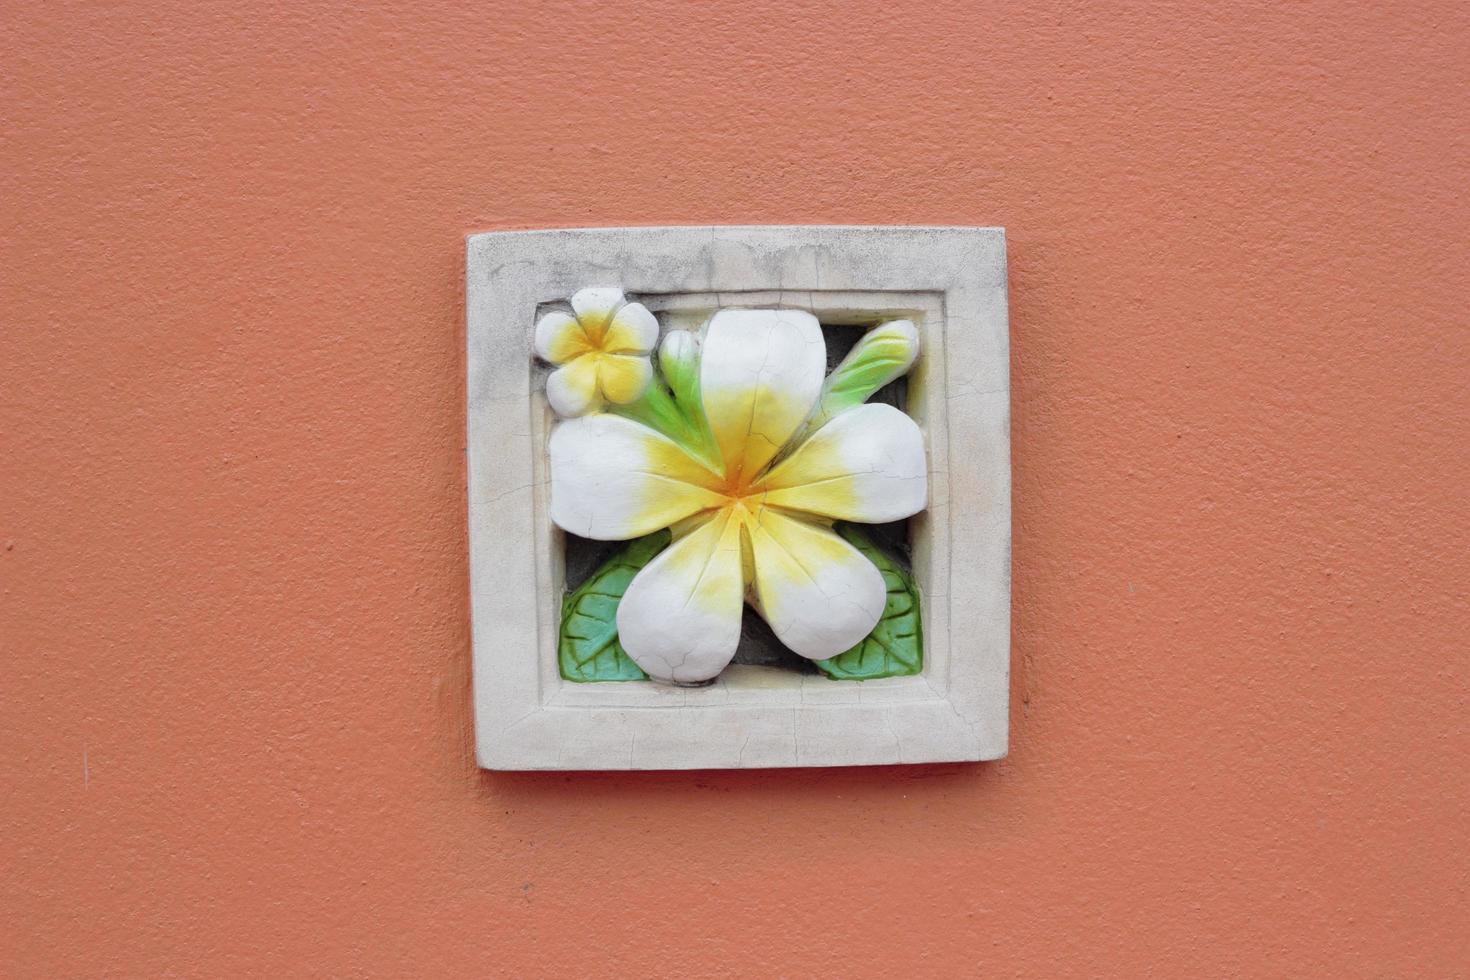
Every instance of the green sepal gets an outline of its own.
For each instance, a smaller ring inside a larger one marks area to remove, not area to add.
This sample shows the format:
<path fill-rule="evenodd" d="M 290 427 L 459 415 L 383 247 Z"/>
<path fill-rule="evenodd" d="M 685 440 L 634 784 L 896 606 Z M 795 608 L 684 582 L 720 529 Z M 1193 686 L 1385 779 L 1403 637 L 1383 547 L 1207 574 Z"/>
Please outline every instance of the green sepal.
<path fill-rule="evenodd" d="M 885 607 L 881 618 L 869 635 L 852 648 L 836 657 L 814 662 L 827 677 L 836 680 L 863 680 L 919 674 L 922 669 L 923 651 L 919 591 L 911 573 L 873 543 L 869 537 L 855 526 L 839 522 L 833 529 L 876 565 L 882 575 L 887 592 Z"/>
<path fill-rule="evenodd" d="M 648 677 L 628 656 L 617 639 L 616 608 L 635 575 L 669 544 L 672 535 L 666 529 L 630 542 L 611 557 L 580 586 L 564 598 L 558 642 L 558 660 L 561 676 L 570 681 L 586 682 L 644 680 Z"/>
<path fill-rule="evenodd" d="M 668 389 L 658 377 L 654 377 L 643 395 L 631 404 L 609 406 L 610 411 L 639 422 L 682 444 L 687 444 L 691 437 L 688 420 Z"/>
<path fill-rule="evenodd" d="M 643 396 L 629 405 L 611 406 L 613 412 L 640 422 L 670 438 L 695 457 L 713 466 L 719 464 L 719 451 L 703 409 L 699 385 L 700 360 L 697 339 L 691 334 L 677 333 L 676 347 L 672 348 L 667 337 L 658 357 L 659 374 L 653 378 Z"/>

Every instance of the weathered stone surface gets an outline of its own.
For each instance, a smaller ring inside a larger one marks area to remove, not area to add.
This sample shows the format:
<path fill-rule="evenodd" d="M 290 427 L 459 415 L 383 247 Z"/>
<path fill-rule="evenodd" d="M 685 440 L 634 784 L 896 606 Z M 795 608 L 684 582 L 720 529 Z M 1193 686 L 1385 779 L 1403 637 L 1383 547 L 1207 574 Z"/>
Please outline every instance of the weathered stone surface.
<path fill-rule="evenodd" d="M 1004 236 L 1000 229 L 693 227 L 492 233 L 468 239 L 469 487 L 477 749 L 482 766 L 507 769 L 707 768 L 952 761 L 997 758 L 1005 754 L 1009 647 L 1009 409 Z M 560 534 L 549 520 L 547 442 L 552 421 L 540 379 L 527 370 L 538 315 L 591 282 L 614 283 L 665 321 L 695 326 L 719 307 L 783 307 L 809 311 L 825 324 L 907 318 L 920 334 L 923 353 L 909 380 L 908 411 L 924 432 L 928 450 L 929 508 L 910 522 L 915 575 L 923 594 L 925 666 L 920 676 L 856 682 L 733 664 L 709 687 L 686 689 L 640 683 L 574 684 L 563 681 L 556 668 L 557 610 L 563 589 Z"/>

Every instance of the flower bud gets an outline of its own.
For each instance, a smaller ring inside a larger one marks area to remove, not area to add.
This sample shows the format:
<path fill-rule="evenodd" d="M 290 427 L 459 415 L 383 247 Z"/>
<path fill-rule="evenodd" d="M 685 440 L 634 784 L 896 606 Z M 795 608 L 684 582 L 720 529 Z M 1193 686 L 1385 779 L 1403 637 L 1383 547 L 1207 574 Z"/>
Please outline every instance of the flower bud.
<path fill-rule="evenodd" d="M 901 319 L 887 322 L 868 331 L 827 378 L 813 422 L 819 424 L 839 413 L 863 403 L 874 393 L 908 371 L 912 366 L 919 352 L 918 332 L 913 322 Z"/>
<path fill-rule="evenodd" d="M 686 330 L 672 330 L 664 338 L 659 350 L 659 365 L 665 379 L 677 398 L 682 402 L 692 398 L 697 387 L 699 360 L 699 339 L 696 334 Z"/>

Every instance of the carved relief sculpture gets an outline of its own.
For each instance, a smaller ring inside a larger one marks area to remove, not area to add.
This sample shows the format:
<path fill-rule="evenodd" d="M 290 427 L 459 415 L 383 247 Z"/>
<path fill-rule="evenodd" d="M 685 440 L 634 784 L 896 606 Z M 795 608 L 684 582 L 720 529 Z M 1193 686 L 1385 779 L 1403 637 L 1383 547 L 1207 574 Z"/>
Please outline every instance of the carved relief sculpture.
<path fill-rule="evenodd" d="M 908 319 L 892 319 L 871 327 L 829 375 L 823 330 L 814 314 L 798 309 L 718 308 L 697 331 L 670 328 L 661 339 L 656 316 L 616 288 L 591 287 L 572 294 L 565 309 L 545 313 L 535 326 L 535 353 L 555 367 L 546 380 L 546 397 L 559 418 L 550 437 L 550 520 L 570 534 L 601 541 L 630 542 L 563 602 L 559 657 L 562 676 L 573 681 L 643 680 L 693 687 L 716 678 L 737 653 L 745 604 L 757 611 L 785 647 L 816 664 L 830 678 L 853 680 L 917 673 L 923 664 L 917 590 L 903 565 L 874 544 L 860 525 L 899 521 L 925 509 L 927 492 L 925 438 L 915 421 L 894 405 L 868 403 L 869 397 L 908 371 L 919 355 L 919 333 Z"/>
<path fill-rule="evenodd" d="M 1009 389 L 1005 241 L 1002 229 L 958 227 L 674 226 L 497 231 L 470 236 L 466 256 L 466 458 L 473 693 L 477 759 L 491 770 L 698 769 L 885 764 L 999 759 L 1007 746 L 1010 589 Z"/>

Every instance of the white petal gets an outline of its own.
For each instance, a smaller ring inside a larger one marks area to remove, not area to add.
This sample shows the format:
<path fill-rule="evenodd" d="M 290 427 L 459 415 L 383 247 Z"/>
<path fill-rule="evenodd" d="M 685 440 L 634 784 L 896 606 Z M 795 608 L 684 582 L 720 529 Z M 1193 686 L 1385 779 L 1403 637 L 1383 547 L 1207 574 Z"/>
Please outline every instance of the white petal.
<path fill-rule="evenodd" d="M 926 506 L 927 478 L 923 435 L 912 419 L 890 405 L 870 404 L 851 408 L 830 420 L 769 472 L 757 487 L 767 491 L 762 502 L 832 518 L 869 523 L 894 521 L 916 514 Z"/>
<path fill-rule="evenodd" d="M 788 310 L 721 310 L 711 320 L 705 330 L 701 368 L 701 390 L 704 407 L 731 479 L 751 479 L 779 451 L 811 411 L 821 387 L 825 368 L 825 346 L 817 319 L 807 312 Z"/>
<path fill-rule="evenodd" d="M 715 677 L 733 657 L 739 642 L 744 593 L 739 522 L 732 519 L 730 510 L 726 510 L 671 545 L 636 575 L 619 603 L 616 616 L 620 643 L 628 654 L 650 676 L 659 680 L 688 683 Z"/>
<path fill-rule="evenodd" d="M 602 341 L 602 349 L 611 353 L 632 354 L 649 354 L 657 344 L 659 329 L 657 321 L 648 309 L 639 303 L 628 303 L 617 310 L 610 321 Z"/>
<path fill-rule="evenodd" d="M 878 569 L 864 556 L 827 527 L 802 521 L 765 509 L 750 529 L 755 573 L 755 606 L 782 642 L 793 651 L 809 659 L 826 659 L 848 650 L 869 634 L 880 618 L 886 602 L 886 586 Z"/>
<path fill-rule="evenodd" d="M 557 525 L 574 534 L 600 540 L 623 540 L 664 528 L 695 513 L 722 505 L 726 498 L 708 488 L 714 478 L 710 471 L 690 458 L 675 442 L 636 421 L 609 414 L 597 414 L 558 423 L 550 437 L 551 487 L 550 517 Z"/>
<path fill-rule="evenodd" d="M 608 322 L 612 315 L 624 302 L 624 295 L 621 289 L 614 287 L 594 287 L 580 290 L 572 296 L 570 302 L 574 312 L 590 340 L 599 345 Z"/>
<path fill-rule="evenodd" d="M 598 388 L 596 355 L 590 355 L 577 358 L 550 373 L 546 383 L 546 394 L 552 408 L 560 417 L 567 418 L 584 415 L 601 407 L 602 401 Z"/>
<path fill-rule="evenodd" d="M 537 355 L 554 364 L 561 364 L 591 349 L 579 323 L 573 316 L 561 311 L 553 311 L 543 316 L 536 324 L 534 344 Z"/>

